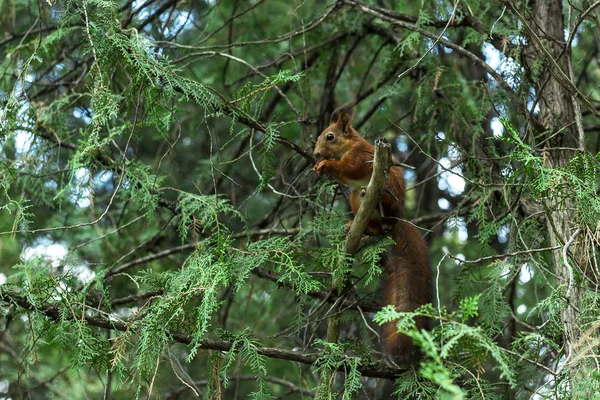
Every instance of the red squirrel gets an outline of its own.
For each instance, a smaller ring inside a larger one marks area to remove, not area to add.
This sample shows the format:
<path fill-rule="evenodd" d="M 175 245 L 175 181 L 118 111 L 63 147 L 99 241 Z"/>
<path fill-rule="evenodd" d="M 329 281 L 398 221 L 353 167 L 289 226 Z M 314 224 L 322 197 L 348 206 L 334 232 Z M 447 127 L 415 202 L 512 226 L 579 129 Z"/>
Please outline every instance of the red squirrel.
<path fill-rule="evenodd" d="M 387 274 L 383 286 L 384 305 L 395 305 L 397 311 L 409 312 L 431 301 L 430 268 L 427 248 L 420 234 L 413 225 L 403 220 L 405 213 L 405 185 L 402 168 L 398 166 L 391 166 L 379 208 L 374 211 L 366 229 L 375 235 L 384 235 L 386 227 L 391 226 L 392 236 L 395 243 L 384 257 L 383 265 Z M 350 199 L 351 210 L 356 214 L 362 201 L 361 191 L 368 185 L 373 167 L 374 147 L 351 126 L 351 115 L 348 109 L 341 107 L 333 112 L 330 118 L 330 124 L 319 136 L 313 153 L 319 160 L 312 169 L 318 174 L 326 173 L 341 183 L 353 187 Z M 383 345 L 385 354 L 396 362 L 412 362 L 418 359 L 418 351 L 408 336 L 397 333 L 395 323 L 387 323 L 382 326 Z M 417 317 L 415 321 L 418 329 L 426 329 L 428 324 L 425 318 Z"/>

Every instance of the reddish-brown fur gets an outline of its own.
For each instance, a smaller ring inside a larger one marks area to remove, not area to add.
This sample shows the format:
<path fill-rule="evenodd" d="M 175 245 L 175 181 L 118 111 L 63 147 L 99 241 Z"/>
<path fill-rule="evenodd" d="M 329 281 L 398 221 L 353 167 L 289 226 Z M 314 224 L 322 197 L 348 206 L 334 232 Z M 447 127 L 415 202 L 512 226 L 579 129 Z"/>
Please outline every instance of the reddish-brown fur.
<path fill-rule="evenodd" d="M 367 186 L 370 179 L 373 167 L 374 147 L 360 135 L 350 124 L 350 115 L 346 110 L 338 109 L 332 114 L 329 127 L 324 130 L 317 140 L 314 153 L 317 158 L 324 158 L 314 166 L 314 171 L 320 174 L 325 172 L 341 183 L 353 187 L 351 198 L 352 211 L 356 213 L 362 200 L 360 194 L 362 188 Z M 384 218 L 391 222 L 391 218 L 404 218 L 405 186 L 402 168 L 397 165 L 390 169 L 384 192 L 381 201 L 381 207 Z M 376 209 L 369 224 L 369 229 L 375 234 L 383 234 L 383 229 L 381 223 L 381 210 Z M 334 140 L 326 140 L 329 133 L 334 133 Z"/>
<path fill-rule="evenodd" d="M 390 304 L 395 306 L 397 311 L 404 312 L 409 312 L 431 301 L 430 265 L 427 248 L 421 236 L 415 227 L 406 221 L 399 221 L 393 225 L 393 237 L 396 243 L 392 248 L 391 255 L 384 264 L 387 274 L 383 288 L 384 304 Z M 382 326 L 382 333 L 385 351 L 398 362 L 416 361 L 418 355 L 415 347 L 409 337 L 398 333 L 394 323 L 387 323 Z M 415 322 L 418 329 L 428 329 L 428 321 L 423 317 L 417 317 Z"/>
<path fill-rule="evenodd" d="M 430 269 L 427 248 L 421 236 L 414 226 L 404 220 L 405 186 L 402 169 L 394 165 L 390 170 L 381 201 L 380 209 L 374 211 L 368 225 L 368 230 L 375 235 L 383 234 L 386 226 L 391 226 L 395 244 L 386 256 L 383 264 L 387 274 L 383 284 L 384 303 L 394 305 L 398 311 L 411 312 L 420 306 L 430 302 Z M 350 123 L 351 116 L 347 110 L 341 108 L 334 111 L 330 119 L 330 124 L 318 138 L 314 152 L 315 156 L 323 159 L 314 166 L 314 171 L 320 174 L 327 173 L 341 183 L 353 187 L 350 202 L 353 213 L 357 212 L 362 200 L 361 191 L 368 183 L 371 176 L 374 148 L 370 143 L 360 136 Z M 382 333 L 385 353 L 397 362 L 414 361 L 417 357 L 417 351 L 410 338 L 397 333 L 395 323 L 386 323 L 382 328 Z M 427 321 L 423 318 L 418 318 L 416 322 L 418 328 L 423 329 L 427 327 Z"/>

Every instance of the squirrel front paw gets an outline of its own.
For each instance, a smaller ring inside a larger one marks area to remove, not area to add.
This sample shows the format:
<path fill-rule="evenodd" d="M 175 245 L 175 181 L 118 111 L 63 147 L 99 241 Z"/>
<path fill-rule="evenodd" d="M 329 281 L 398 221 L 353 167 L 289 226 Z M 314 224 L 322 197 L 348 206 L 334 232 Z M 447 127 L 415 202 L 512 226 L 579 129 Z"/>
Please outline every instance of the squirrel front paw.
<path fill-rule="evenodd" d="M 327 160 L 321 160 L 314 165 L 313 170 L 313 171 L 319 175 L 320 175 L 325 171 L 323 171 L 326 165 Z"/>
<path fill-rule="evenodd" d="M 344 228 L 344 233 L 347 234 L 350 230 L 350 228 L 352 224 L 353 220 L 349 220 L 351 221 L 348 221 Z"/>

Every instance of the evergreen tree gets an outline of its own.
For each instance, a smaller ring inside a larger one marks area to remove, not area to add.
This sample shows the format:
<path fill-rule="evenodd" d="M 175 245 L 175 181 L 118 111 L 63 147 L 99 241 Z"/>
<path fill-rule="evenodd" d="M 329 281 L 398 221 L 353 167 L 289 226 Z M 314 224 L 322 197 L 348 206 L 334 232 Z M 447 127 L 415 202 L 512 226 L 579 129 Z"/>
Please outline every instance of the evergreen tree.
<path fill-rule="evenodd" d="M 342 399 L 404 398 L 445 399 L 571 399 L 600 397 L 598 264 L 600 217 L 600 93 L 600 38 L 598 34 L 600 1 L 452 1 L 406 2 L 395 0 L 287 1 L 283 0 L 15 1 L 0 3 L 0 330 L 0 398 L 79 398 Z M 412 313 L 399 313 L 381 301 L 381 257 L 391 244 L 388 236 L 364 238 L 356 254 L 345 253 L 346 224 L 351 218 L 346 187 L 314 173 L 312 149 L 335 107 L 344 104 L 355 106 L 354 127 L 371 142 L 382 136 L 393 144 L 393 155 L 405 166 L 407 219 L 419 229 L 428 245 L 432 265 L 434 302 Z M 417 365 L 389 365 L 382 356 L 378 325 L 391 320 L 420 347 L 423 357 Z M 420 314 L 432 319 L 432 330 L 418 331 L 413 321 Z M 327 342 L 327 326 L 335 318 L 340 339 Z"/>

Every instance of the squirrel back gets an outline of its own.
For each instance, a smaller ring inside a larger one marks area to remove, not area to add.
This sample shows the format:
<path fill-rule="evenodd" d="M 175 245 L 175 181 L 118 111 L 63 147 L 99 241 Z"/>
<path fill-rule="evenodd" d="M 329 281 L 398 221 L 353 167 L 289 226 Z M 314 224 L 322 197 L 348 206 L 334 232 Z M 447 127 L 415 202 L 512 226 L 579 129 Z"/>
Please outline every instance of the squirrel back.
<path fill-rule="evenodd" d="M 379 208 L 373 212 L 367 228 L 373 235 L 383 235 L 387 229 L 391 228 L 393 239 L 395 243 L 384 257 L 383 266 L 387 276 L 383 278 L 383 290 L 384 304 L 394 305 L 397 311 L 409 312 L 431 301 L 430 270 L 427 247 L 417 229 L 411 224 L 403 220 L 405 213 L 405 184 L 402 169 L 398 166 L 392 166 L 389 171 Z M 341 183 L 353 187 L 350 203 L 354 215 L 358 211 L 363 197 L 363 188 L 367 186 L 373 169 L 374 147 L 360 135 L 351 125 L 351 114 L 346 108 L 338 108 L 332 113 L 329 126 L 320 135 L 315 146 L 314 155 L 322 160 L 317 162 L 313 169 L 319 174 L 325 172 Z M 392 322 L 382 325 L 382 335 L 384 351 L 387 357 L 398 363 L 418 360 L 418 351 L 408 336 L 397 333 L 396 324 Z M 426 329 L 428 324 L 426 318 L 418 317 L 415 322 L 419 329 Z"/>

